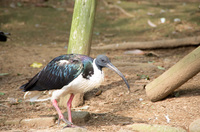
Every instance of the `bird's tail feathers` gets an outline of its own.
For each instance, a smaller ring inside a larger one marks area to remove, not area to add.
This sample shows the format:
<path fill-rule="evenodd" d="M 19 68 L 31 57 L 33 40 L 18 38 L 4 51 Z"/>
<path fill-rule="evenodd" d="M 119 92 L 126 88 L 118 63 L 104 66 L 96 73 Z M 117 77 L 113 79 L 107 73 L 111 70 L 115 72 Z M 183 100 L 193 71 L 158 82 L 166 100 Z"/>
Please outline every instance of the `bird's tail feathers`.
<path fill-rule="evenodd" d="M 32 102 L 39 102 L 46 101 L 51 99 L 52 91 L 27 91 L 26 93 L 25 91 L 24 97 L 25 101 Z"/>
<path fill-rule="evenodd" d="M 20 87 L 21 90 L 25 92 L 25 88 L 27 84 L 27 83 L 23 85 Z"/>

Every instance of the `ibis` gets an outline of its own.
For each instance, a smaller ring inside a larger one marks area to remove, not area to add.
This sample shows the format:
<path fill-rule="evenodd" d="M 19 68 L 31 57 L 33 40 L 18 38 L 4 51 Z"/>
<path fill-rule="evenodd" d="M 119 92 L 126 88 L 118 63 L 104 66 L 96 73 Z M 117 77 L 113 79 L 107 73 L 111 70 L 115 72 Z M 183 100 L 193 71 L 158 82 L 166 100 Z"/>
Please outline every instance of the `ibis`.
<path fill-rule="evenodd" d="M 75 94 L 80 93 L 84 93 L 88 91 L 98 87 L 103 82 L 104 78 L 104 74 L 102 68 L 106 67 L 109 68 L 117 73 L 125 82 L 128 88 L 130 91 L 130 87 L 126 79 L 120 71 L 112 64 L 107 56 L 103 55 L 99 55 L 94 59 L 90 57 L 85 55 L 75 54 L 66 54 L 55 58 L 46 65 L 48 66 L 45 67 L 32 78 L 29 82 L 25 84 L 20 87 L 24 92 L 35 91 L 45 91 L 54 90 L 50 99 L 57 112 L 59 116 L 58 122 L 60 122 L 60 120 L 64 121 L 69 127 L 74 126 L 72 122 L 71 109 L 72 100 L 73 100 Z M 64 118 L 63 114 L 58 106 L 57 101 L 60 97 L 65 95 L 70 93 L 70 97 L 67 103 L 68 116 L 68 120 Z"/>

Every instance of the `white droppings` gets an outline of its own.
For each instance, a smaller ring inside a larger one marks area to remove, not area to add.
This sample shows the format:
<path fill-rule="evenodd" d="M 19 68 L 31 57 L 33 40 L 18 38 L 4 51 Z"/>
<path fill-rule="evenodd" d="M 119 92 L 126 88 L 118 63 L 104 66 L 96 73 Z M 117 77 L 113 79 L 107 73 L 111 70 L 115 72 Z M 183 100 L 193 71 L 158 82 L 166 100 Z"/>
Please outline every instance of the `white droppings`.
<path fill-rule="evenodd" d="M 167 123 L 169 123 L 171 119 L 170 120 L 169 115 L 164 115 L 167 120 Z"/>
<path fill-rule="evenodd" d="M 139 101 L 143 101 L 143 98 L 139 98 Z"/>

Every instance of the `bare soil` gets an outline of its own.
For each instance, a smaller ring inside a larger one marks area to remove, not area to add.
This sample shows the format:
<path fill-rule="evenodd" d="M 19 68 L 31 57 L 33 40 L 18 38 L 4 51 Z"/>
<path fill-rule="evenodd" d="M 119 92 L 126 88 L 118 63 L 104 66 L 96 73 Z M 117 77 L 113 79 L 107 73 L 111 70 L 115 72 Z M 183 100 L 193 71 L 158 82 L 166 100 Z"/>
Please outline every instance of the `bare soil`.
<path fill-rule="evenodd" d="M 117 51 L 107 52 L 107 54 L 114 64 L 119 62 L 123 63 L 127 62 L 144 64 L 144 66 L 136 67 L 138 66 L 117 66 L 126 77 L 131 87 L 131 93 L 128 94 L 128 91 L 125 84 L 118 75 L 108 69 L 105 69 L 105 80 L 101 87 L 88 93 L 86 93 L 84 106 L 89 106 L 89 108 L 85 110 L 91 113 L 91 117 L 89 121 L 83 124 L 76 124 L 85 127 L 91 131 L 117 131 L 129 124 L 136 123 L 163 124 L 180 127 L 187 129 L 190 123 L 194 120 L 200 117 L 200 81 L 199 83 L 200 74 L 197 75 L 178 89 L 166 99 L 153 103 L 146 97 L 144 86 L 147 82 L 146 80 L 141 78 L 139 75 L 146 75 L 150 77 L 150 81 L 157 77 L 164 71 L 157 68 L 157 66 L 161 66 L 167 69 L 195 48 L 196 47 L 183 47 L 183 48 L 160 50 L 154 50 L 153 52 L 160 56 L 158 57 L 151 57 L 143 55 L 124 55 L 122 51 Z M 27 102 L 13 103 L 12 99 L 20 100 L 23 99 L 23 92 L 18 88 L 34 75 L 42 68 L 36 69 L 29 66 L 33 61 L 41 62 L 45 65 L 55 56 L 57 56 L 66 52 L 64 48 L 43 46 L 39 47 L 24 47 L 4 45 L 5 46 L 1 46 L 1 72 L 8 72 L 9 75 L 1 77 L 0 79 L 1 86 L 0 91 L 5 94 L 0 96 L 1 106 L 0 105 L 1 119 L 1 131 L 20 129 L 21 130 L 30 130 L 26 126 L 16 125 L 6 125 L 3 123 L 7 120 L 30 118 L 46 116 L 54 116 L 57 114 L 54 108 L 49 101 L 31 104 Z M 98 96 L 95 95 L 99 88 L 103 92 Z M 148 67 L 148 61 L 155 61 L 153 64 Z M 97 53 L 92 51 L 91 56 L 95 57 Z M 58 129 L 57 124 L 54 126 L 48 126 L 53 128 Z M 66 111 L 66 108 L 62 108 L 62 112 Z M 168 116 L 170 120 L 168 123 L 166 116 Z"/>

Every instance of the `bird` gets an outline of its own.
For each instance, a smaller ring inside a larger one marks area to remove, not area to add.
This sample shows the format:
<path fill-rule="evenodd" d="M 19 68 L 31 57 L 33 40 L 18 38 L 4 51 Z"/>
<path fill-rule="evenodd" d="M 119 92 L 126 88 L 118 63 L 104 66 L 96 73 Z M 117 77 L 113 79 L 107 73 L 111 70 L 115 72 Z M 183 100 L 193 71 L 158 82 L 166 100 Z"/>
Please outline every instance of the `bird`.
<path fill-rule="evenodd" d="M 72 122 L 71 110 L 72 102 L 73 99 L 75 94 L 80 93 L 84 93 L 100 86 L 104 79 L 104 73 L 102 69 L 106 67 L 116 72 L 125 82 L 127 86 L 129 91 L 130 91 L 130 87 L 127 80 L 126 79 L 120 71 L 114 66 L 106 55 L 99 55 L 94 59 L 86 55 L 76 54 L 67 54 L 56 57 L 52 60 L 39 72 L 27 83 L 21 86 L 20 89 L 24 91 L 24 92 L 35 91 L 41 91 L 39 92 L 54 90 L 50 99 L 57 112 L 59 117 L 58 122 L 59 124 L 61 120 L 64 121 L 67 125 L 67 127 L 71 127 L 75 126 Z M 68 116 L 68 120 L 64 118 L 63 114 L 58 106 L 57 101 L 61 96 L 68 95 L 66 94 L 70 94 L 70 97 L 67 103 Z"/>
<path fill-rule="evenodd" d="M 0 41 L 5 42 L 7 41 L 8 36 L 6 35 L 12 35 L 10 33 L 6 33 L 2 31 L 0 31 Z"/>

